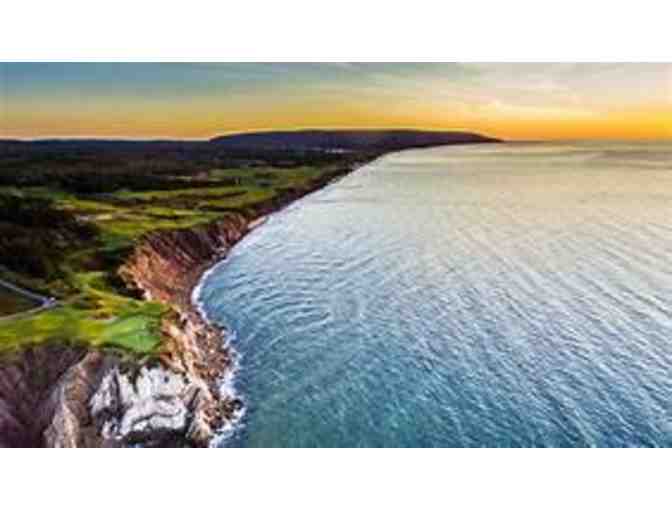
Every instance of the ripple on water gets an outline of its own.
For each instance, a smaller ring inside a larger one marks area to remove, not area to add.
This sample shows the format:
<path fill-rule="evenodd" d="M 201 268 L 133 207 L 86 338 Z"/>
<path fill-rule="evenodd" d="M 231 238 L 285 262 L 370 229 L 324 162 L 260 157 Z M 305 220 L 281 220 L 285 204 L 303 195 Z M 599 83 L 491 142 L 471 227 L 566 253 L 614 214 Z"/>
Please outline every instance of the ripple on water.
<path fill-rule="evenodd" d="M 247 446 L 672 446 L 672 227 L 671 144 L 516 144 L 432 149 L 389 155 L 278 215 L 235 247 L 232 258 L 209 274 L 200 294 L 209 315 L 236 330 L 235 346 L 244 355 L 236 384 L 248 403 L 244 424 L 228 445 Z"/>

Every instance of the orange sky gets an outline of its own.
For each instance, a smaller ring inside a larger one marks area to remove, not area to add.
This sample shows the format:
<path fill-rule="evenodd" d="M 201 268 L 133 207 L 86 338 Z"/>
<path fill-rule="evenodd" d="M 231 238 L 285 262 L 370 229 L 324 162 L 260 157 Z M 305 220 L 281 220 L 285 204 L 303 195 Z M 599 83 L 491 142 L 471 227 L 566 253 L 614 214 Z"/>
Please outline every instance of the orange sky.
<path fill-rule="evenodd" d="M 423 63 L 203 64 L 50 64 L 1 64 L 2 103 L 0 136 L 26 138 L 82 136 L 136 138 L 207 138 L 228 132 L 315 127 L 368 128 L 396 127 L 471 130 L 508 139 L 672 139 L 672 64 L 457 64 Z"/>

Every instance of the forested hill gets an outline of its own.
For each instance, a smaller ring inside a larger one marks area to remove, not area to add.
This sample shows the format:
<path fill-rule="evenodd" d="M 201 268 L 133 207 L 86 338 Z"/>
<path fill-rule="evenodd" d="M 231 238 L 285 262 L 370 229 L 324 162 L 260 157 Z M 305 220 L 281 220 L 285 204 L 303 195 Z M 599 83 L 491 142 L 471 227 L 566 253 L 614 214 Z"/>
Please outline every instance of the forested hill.
<path fill-rule="evenodd" d="M 43 139 L 31 141 L 0 139 L 0 155 L 7 158 L 31 154 L 52 154 L 54 160 L 65 158 L 70 159 L 85 156 L 104 156 L 125 157 L 141 155 L 147 157 L 158 155 L 180 157 L 185 160 L 230 150 L 235 154 L 250 151 L 315 151 L 336 150 L 366 152 L 383 152 L 406 149 L 456 144 L 497 142 L 501 140 L 474 133 L 453 131 L 392 130 L 299 130 L 295 131 L 277 131 L 255 132 L 226 135 L 203 141 L 173 140 L 58 139 Z"/>
<path fill-rule="evenodd" d="M 456 144 L 493 142 L 497 140 L 473 133 L 406 130 L 307 130 L 303 131 L 274 131 L 227 135 L 204 141 L 152 140 L 45 139 L 32 141 L 0 140 L 0 186 L 41 187 L 64 189 L 77 193 L 108 193 L 123 189 L 137 191 L 174 189 L 185 184 L 176 177 L 188 177 L 215 169 L 260 166 L 281 167 L 320 166 L 328 164 L 350 164 L 359 159 L 368 160 L 378 155 L 398 150 Z M 191 186 L 199 186 L 205 183 L 191 182 Z"/>
<path fill-rule="evenodd" d="M 236 134 L 214 138 L 210 142 L 222 147 L 238 149 L 281 150 L 291 148 L 297 150 L 378 150 L 383 151 L 467 143 L 474 143 L 497 142 L 498 140 L 474 133 L 449 131 L 391 130 L 303 130 L 301 131 L 277 131 Z"/>

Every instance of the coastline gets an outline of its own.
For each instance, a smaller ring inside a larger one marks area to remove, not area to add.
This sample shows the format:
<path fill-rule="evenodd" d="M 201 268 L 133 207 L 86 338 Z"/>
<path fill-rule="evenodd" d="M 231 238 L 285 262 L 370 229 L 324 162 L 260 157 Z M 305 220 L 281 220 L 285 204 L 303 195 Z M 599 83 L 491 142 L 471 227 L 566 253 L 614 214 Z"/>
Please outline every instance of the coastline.
<path fill-rule="evenodd" d="M 119 274 L 129 288 L 139 292 L 145 300 L 163 303 L 171 310 L 162 321 L 163 348 L 157 361 L 152 360 L 129 366 L 115 361 L 100 378 L 100 383 L 90 397 L 91 417 L 101 435 L 99 443 L 104 446 L 186 446 L 205 447 L 214 446 L 233 430 L 244 414 L 244 402 L 233 389 L 239 356 L 231 344 L 231 332 L 211 322 L 193 295 L 208 273 L 225 261 L 234 246 L 274 214 L 375 160 L 377 156 L 339 168 L 315 181 L 309 187 L 291 191 L 260 205 L 251 215 L 231 213 L 212 223 L 182 230 L 173 230 L 150 234 L 140 241 L 132 254 L 120 268 Z"/>
<path fill-rule="evenodd" d="M 328 179 L 302 194 L 275 207 L 248 221 L 243 234 L 234 242 L 216 259 L 203 265 L 194 273 L 197 275 L 188 287 L 186 292 L 189 296 L 189 306 L 203 323 L 219 332 L 221 342 L 221 346 L 230 362 L 228 367 L 216 382 L 219 386 L 221 395 L 225 398 L 232 399 L 239 403 L 234 414 L 228 417 L 226 421 L 220 424 L 213 437 L 210 446 L 217 446 L 233 432 L 244 416 L 245 412 L 244 396 L 237 394 L 235 387 L 235 378 L 240 366 L 240 355 L 232 344 L 235 337 L 235 333 L 222 324 L 218 324 L 209 317 L 201 298 L 201 293 L 206 279 L 223 264 L 227 263 L 231 250 L 248 235 L 271 220 L 272 216 L 297 203 L 304 198 L 325 188 L 383 156 L 378 156 L 368 161 L 350 166 L 348 170 Z"/>
<path fill-rule="evenodd" d="M 376 159 L 372 157 L 331 170 L 304 188 L 292 189 L 257 206 L 246 215 L 236 212 L 225 212 L 219 220 L 184 229 L 156 231 L 140 238 L 117 272 L 127 288 L 144 300 L 162 303 L 167 310 L 160 323 L 161 347 L 156 355 L 140 358 L 119 351 L 74 345 L 67 341 L 28 348 L 7 358 L 0 367 L 0 447 L 208 447 L 221 438 L 242 416 L 245 407 L 233 390 L 237 356 L 230 344 L 230 333 L 210 323 L 194 301 L 192 295 L 207 271 L 226 258 L 232 247 L 269 216 Z M 34 367 L 44 367 L 37 376 Z"/>
<path fill-rule="evenodd" d="M 120 349 L 77 343 L 77 337 L 64 336 L 57 342 L 31 345 L 5 358 L 0 366 L 0 446 L 46 447 L 211 446 L 220 433 L 230 429 L 242 416 L 244 405 L 233 389 L 238 357 L 231 344 L 231 332 L 212 323 L 194 295 L 207 274 L 228 256 L 232 247 L 274 214 L 368 164 L 391 153 L 433 146 L 491 142 L 495 140 L 465 141 L 449 137 L 429 143 L 391 141 L 391 146 L 354 154 L 345 161 L 322 168 L 312 180 L 278 188 L 275 193 L 244 208 L 220 208 L 221 215 L 201 223 L 182 227 L 157 227 L 136 238 L 114 275 L 134 298 L 153 303 L 164 310 L 150 334 L 160 337 L 158 350 L 139 355 Z M 34 367 L 44 367 L 36 377 Z"/>
<path fill-rule="evenodd" d="M 220 424 L 213 437 L 210 446 L 217 446 L 227 439 L 234 431 L 244 416 L 246 411 L 244 397 L 238 394 L 235 388 L 235 381 L 236 375 L 240 368 L 240 355 L 232 344 L 235 337 L 235 331 L 230 330 L 227 326 L 215 322 L 208 315 L 201 298 L 201 293 L 206 279 L 222 265 L 228 262 L 231 250 L 248 235 L 266 224 L 275 215 L 298 203 L 303 199 L 325 188 L 378 159 L 378 156 L 366 162 L 351 166 L 349 170 L 329 179 L 295 198 L 279 205 L 248 221 L 242 234 L 236 241 L 226 247 L 219 257 L 194 271 L 195 276 L 186 289 L 185 294 L 189 296 L 189 306 L 198 317 L 206 326 L 219 332 L 221 344 L 221 348 L 225 351 L 230 364 L 215 383 L 219 386 L 219 391 L 224 400 L 231 400 L 238 403 L 234 413 L 228 416 L 224 422 Z"/>

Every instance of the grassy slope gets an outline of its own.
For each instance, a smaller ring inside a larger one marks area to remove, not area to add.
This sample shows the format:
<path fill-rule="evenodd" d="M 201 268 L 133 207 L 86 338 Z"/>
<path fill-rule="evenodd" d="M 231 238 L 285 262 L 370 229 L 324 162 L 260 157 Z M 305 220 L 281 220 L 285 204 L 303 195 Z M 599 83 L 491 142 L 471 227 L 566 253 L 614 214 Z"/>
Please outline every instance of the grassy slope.
<path fill-rule="evenodd" d="M 130 296 L 117 279 L 117 270 L 141 236 L 151 231 L 186 228 L 212 221 L 233 210 L 247 215 L 263 204 L 296 191 L 313 189 L 312 183 L 340 168 L 394 150 L 459 142 L 487 141 L 465 133 L 359 132 L 318 132 L 266 133 L 251 138 L 264 143 L 250 143 L 250 137 L 233 136 L 213 142 L 140 142 L 62 141 L 22 142 L 0 141 L 0 278 L 57 298 L 59 306 L 31 316 L 3 321 L 0 331 L 0 354 L 32 344 L 56 341 L 110 347 L 143 355 L 154 354 L 161 349 L 159 327 L 165 307 Z M 47 199 L 49 207 L 40 206 L 40 199 Z"/>
<path fill-rule="evenodd" d="M 165 191 L 154 190 L 135 192 L 124 190 L 98 195 L 76 195 L 67 191 L 36 187 L 20 188 L 0 187 L 0 193 L 10 193 L 27 198 L 50 198 L 54 207 L 72 213 L 77 217 L 96 226 L 99 233 L 94 240 L 69 252 L 61 266 L 62 276 L 54 281 L 44 281 L 2 271 L 0 276 L 59 297 L 59 306 L 37 314 L 3 322 L 0 332 L 0 352 L 19 349 L 27 345 L 56 341 L 116 348 L 141 354 L 154 354 L 160 347 L 159 323 L 166 310 L 161 304 L 146 302 L 124 295 L 110 282 L 124 255 L 142 235 L 151 231 L 183 228 L 213 221 L 228 211 L 245 211 L 281 194 L 286 190 L 307 187 L 312 180 L 331 170 L 334 166 L 325 165 L 318 167 L 231 169 L 215 169 L 193 178 L 181 177 L 183 188 Z M 198 187 L 193 187 L 193 179 L 198 179 Z"/>

